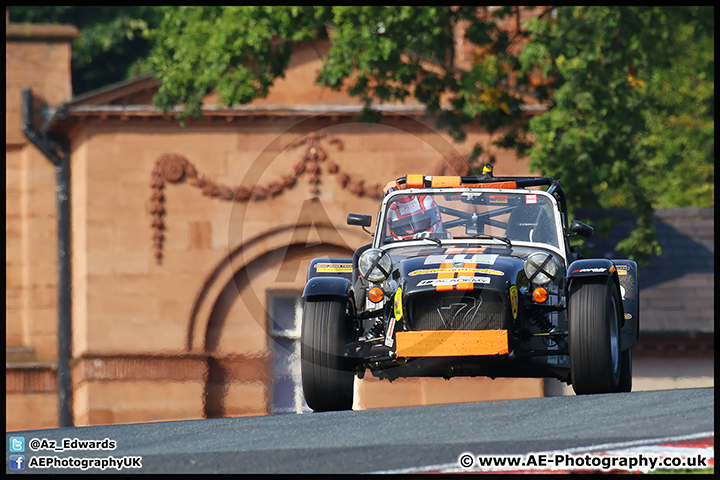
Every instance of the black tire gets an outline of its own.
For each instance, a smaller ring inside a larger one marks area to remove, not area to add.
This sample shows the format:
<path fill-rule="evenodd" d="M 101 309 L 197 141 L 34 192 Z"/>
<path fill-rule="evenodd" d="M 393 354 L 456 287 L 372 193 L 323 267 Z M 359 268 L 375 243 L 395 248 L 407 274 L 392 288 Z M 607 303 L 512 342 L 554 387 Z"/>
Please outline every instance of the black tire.
<path fill-rule="evenodd" d="M 617 392 L 630 392 L 632 389 L 632 348 L 626 350 L 621 353 L 621 373 Z"/>
<path fill-rule="evenodd" d="M 345 344 L 351 340 L 352 331 L 346 316 L 346 300 L 332 298 L 318 301 L 306 300 L 304 307 L 301 340 L 301 368 L 303 389 L 306 402 L 313 411 L 329 411 L 348 410 L 352 409 L 354 372 L 350 362 L 344 355 Z"/>
<path fill-rule="evenodd" d="M 570 288 L 568 303 L 568 335 L 571 381 L 576 394 L 612 393 L 619 391 L 622 366 L 620 347 L 620 316 L 619 312 L 620 298 L 612 278 L 574 280 Z"/>

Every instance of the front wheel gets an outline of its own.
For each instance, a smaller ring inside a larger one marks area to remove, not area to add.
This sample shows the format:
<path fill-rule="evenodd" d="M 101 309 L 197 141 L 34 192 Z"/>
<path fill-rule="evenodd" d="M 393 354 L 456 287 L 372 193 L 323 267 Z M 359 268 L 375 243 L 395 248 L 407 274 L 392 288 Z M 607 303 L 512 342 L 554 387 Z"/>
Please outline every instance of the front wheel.
<path fill-rule="evenodd" d="M 348 410 L 352 409 L 354 372 L 348 358 L 344 355 L 346 342 L 351 341 L 352 330 L 347 318 L 346 310 L 347 302 L 339 297 L 315 301 L 308 299 L 304 306 L 301 340 L 301 368 L 303 389 L 306 402 L 313 411 L 327 411 Z"/>
<path fill-rule="evenodd" d="M 611 278 L 573 280 L 568 296 L 568 334 L 571 382 L 576 394 L 611 393 L 620 391 L 623 359 L 620 350 L 620 301 L 617 289 Z"/>

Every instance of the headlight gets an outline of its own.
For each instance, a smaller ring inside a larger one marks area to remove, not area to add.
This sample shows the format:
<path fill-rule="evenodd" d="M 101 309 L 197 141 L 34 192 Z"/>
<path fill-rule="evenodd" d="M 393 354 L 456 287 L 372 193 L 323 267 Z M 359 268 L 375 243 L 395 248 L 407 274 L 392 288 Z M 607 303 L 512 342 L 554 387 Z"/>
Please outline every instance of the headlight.
<path fill-rule="evenodd" d="M 530 282 L 540 285 L 546 284 L 552 281 L 558 273 L 558 264 L 552 255 L 542 252 L 538 252 L 529 256 L 524 265 L 524 271 Z"/>
<path fill-rule="evenodd" d="M 374 282 L 380 282 L 390 275 L 392 264 L 389 254 L 383 250 L 379 249 L 369 249 L 362 254 L 358 261 L 358 267 L 360 273 L 364 279 Z"/>

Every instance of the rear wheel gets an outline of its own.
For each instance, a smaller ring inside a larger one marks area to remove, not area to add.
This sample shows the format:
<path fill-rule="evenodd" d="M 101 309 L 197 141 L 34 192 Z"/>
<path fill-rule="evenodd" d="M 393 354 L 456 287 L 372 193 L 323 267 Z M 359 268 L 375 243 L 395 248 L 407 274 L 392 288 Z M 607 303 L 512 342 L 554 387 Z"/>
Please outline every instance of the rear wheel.
<path fill-rule="evenodd" d="M 619 391 L 622 371 L 622 363 L 620 348 L 620 318 L 619 311 L 620 301 L 617 289 L 610 278 L 574 280 L 570 288 L 568 303 L 568 339 L 569 347 L 571 383 L 576 394 L 610 393 Z"/>
<path fill-rule="evenodd" d="M 304 396 L 309 407 L 316 411 L 351 410 L 353 401 L 353 385 L 354 373 L 351 362 L 344 356 L 346 343 L 351 341 L 352 329 L 347 319 L 345 299 L 331 298 L 318 301 L 305 300 L 301 339 L 301 367 Z"/>

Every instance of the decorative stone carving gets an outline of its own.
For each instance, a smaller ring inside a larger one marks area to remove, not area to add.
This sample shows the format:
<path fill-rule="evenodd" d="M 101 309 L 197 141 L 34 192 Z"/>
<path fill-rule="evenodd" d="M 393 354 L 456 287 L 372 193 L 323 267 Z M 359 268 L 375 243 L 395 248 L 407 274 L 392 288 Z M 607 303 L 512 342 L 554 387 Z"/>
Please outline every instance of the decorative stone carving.
<path fill-rule="evenodd" d="M 371 184 L 343 172 L 338 163 L 328 159 L 328 155 L 321 143 L 321 139 L 333 146 L 339 151 L 343 149 L 343 142 L 328 131 L 310 133 L 297 139 L 286 146 L 284 150 L 292 150 L 305 145 L 302 157 L 294 166 L 292 172 L 281 175 L 280 180 L 270 181 L 267 186 L 257 185 L 250 189 L 243 186 L 230 187 L 220 184 L 204 177 L 186 157 L 176 153 L 164 153 L 158 158 L 152 171 L 150 185 L 152 189 L 147 209 L 152 217 L 151 225 L 155 259 L 159 265 L 163 256 L 165 201 L 163 193 L 165 182 L 178 183 L 187 178 L 189 184 L 201 190 L 203 196 L 242 203 L 250 201 L 259 202 L 279 196 L 285 190 L 294 187 L 299 176 L 306 174 L 312 198 L 317 198 L 320 193 L 322 171 L 335 176 L 340 187 L 346 189 L 358 197 L 381 199 L 383 195 L 383 184 L 377 183 Z M 459 153 L 456 158 L 451 159 L 453 163 L 451 167 L 461 174 L 466 174 L 467 164 Z M 441 165 L 434 169 L 445 173 L 446 168 Z"/>

